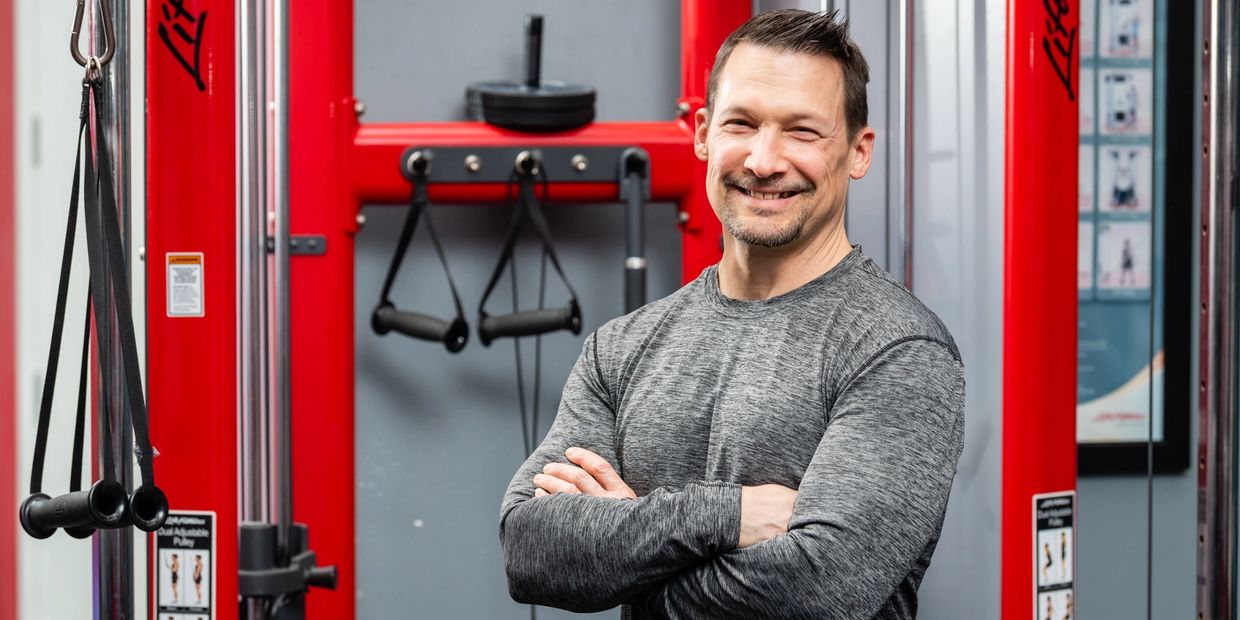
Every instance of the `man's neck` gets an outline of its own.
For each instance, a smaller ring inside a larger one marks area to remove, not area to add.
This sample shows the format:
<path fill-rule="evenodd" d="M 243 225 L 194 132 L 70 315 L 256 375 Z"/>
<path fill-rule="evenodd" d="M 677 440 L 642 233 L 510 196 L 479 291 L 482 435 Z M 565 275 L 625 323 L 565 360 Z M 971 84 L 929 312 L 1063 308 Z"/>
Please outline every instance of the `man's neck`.
<path fill-rule="evenodd" d="M 718 269 L 720 291 L 729 298 L 741 300 L 755 300 L 768 299 L 794 290 L 822 275 L 839 263 L 852 249 L 843 226 L 837 226 L 830 233 L 819 239 L 777 248 L 762 248 L 741 243 L 728 235 L 725 241 L 725 252 Z"/>

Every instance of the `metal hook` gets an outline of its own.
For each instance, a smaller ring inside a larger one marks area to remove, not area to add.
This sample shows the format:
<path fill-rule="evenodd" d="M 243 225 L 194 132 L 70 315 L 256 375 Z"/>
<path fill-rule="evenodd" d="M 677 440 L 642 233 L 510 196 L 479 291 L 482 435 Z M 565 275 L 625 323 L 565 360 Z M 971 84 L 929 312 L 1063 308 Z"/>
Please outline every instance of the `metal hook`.
<path fill-rule="evenodd" d="M 99 67 L 107 64 L 112 58 L 115 52 L 115 39 L 109 0 L 98 0 L 102 16 L 105 47 L 103 54 L 97 58 Z M 82 55 L 79 49 L 79 36 L 84 15 L 86 2 L 82 0 L 77 0 L 75 17 L 70 39 L 70 51 L 73 58 L 81 67 L 88 67 L 88 59 Z"/>

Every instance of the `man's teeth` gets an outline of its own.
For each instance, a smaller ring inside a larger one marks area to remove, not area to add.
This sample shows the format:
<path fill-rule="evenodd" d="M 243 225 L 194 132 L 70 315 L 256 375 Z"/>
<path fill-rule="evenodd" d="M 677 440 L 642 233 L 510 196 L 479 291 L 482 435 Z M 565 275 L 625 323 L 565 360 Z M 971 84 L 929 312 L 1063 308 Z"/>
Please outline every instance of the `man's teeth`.
<path fill-rule="evenodd" d="M 740 187 L 741 191 L 749 196 L 762 200 L 775 200 L 790 197 L 796 194 L 797 192 L 768 193 L 751 191 Z"/>

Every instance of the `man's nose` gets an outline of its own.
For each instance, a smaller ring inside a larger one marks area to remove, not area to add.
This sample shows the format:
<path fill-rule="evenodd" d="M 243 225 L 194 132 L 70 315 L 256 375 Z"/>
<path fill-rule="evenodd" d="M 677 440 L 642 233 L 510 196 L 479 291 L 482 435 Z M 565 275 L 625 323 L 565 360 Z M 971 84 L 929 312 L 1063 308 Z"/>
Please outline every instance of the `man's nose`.
<path fill-rule="evenodd" d="M 750 150 L 744 166 L 758 178 L 766 178 L 786 172 L 788 167 L 788 163 L 783 152 L 783 146 L 780 132 L 761 128 L 752 138 Z"/>

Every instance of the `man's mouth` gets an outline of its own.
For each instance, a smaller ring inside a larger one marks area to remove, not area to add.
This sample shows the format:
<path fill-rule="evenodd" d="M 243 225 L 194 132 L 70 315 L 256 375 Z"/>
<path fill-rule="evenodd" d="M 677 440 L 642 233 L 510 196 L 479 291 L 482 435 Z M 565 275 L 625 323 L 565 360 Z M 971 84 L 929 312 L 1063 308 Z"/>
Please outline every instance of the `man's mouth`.
<path fill-rule="evenodd" d="M 768 192 L 752 191 L 738 186 L 732 186 L 736 189 L 747 196 L 761 200 L 777 200 L 791 197 L 801 192 L 798 191 Z"/>

